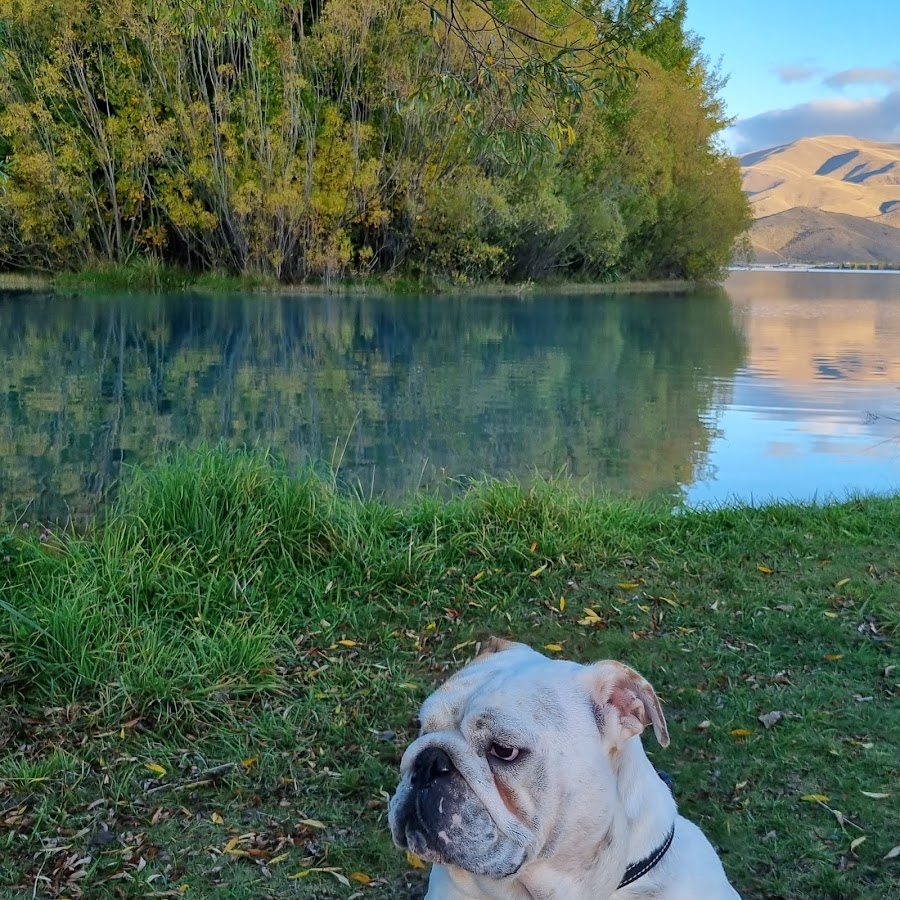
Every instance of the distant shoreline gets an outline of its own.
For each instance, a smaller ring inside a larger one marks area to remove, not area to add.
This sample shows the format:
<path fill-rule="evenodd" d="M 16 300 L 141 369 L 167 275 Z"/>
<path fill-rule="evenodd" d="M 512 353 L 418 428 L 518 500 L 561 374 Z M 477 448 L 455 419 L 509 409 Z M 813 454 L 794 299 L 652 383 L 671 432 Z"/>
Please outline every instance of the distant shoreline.
<path fill-rule="evenodd" d="M 871 274 L 900 275 L 900 268 L 872 268 L 845 266 L 830 266 L 796 263 L 798 264 L 769 264 L 730 266 L 727 271 L 731 273 L 743 271 L 759 272 L 845 274 Z"/>

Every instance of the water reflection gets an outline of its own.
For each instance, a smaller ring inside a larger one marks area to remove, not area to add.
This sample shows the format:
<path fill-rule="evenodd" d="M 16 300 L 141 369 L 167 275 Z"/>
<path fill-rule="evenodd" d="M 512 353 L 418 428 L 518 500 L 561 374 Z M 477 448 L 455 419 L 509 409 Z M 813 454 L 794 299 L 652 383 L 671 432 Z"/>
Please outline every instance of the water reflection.
<path fill-rule="evenodd" d="M 725 285 L 734 304 L 736 320 L 747 341 L 748 357 L 733 379 L 733 398 L 716 419 L 720 432 L 710 448 L 709 465 L 714 477 L 691 484 L 686 492 L 690 502 L 701 503 L 734 497 L 742 499 L 841 497 L 850 492 L 885 492 L 900 489 L 900 379 L 900 276 L 877 273 L 741 273 L 735 273 Z"/>
<path fill-rule="evenodd" d="M 0 294 L 0 351 L 2 355 L 0 434 L 4 463 L 0 484 L 1 511 L 7 519 L 29 505 L 30 518 L 80 516 L 104 501 L 123 464 L 148 461 L 162 448 L 204 440 L 270 447 L 294 464 L 314 458 L 338 465 L 343 478 L 394 498 L 447 477 L 567 472 L 613 491 L 680 496 L 682 487 L 709 476 L 704 467 L 716 429 L 711 416 L 729 405 L 734 375 L 746 352 L 726 294 L 714 290 L 690 297 L 661 296 L 486 298 L 135 297 L 67 298 L 29 294 Z"/>

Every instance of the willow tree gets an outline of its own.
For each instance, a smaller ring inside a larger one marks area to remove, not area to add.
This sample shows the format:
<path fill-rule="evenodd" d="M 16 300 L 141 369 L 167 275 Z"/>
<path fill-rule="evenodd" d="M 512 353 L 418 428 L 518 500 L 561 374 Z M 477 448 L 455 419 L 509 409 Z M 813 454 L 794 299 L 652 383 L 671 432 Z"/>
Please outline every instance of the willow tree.
<path fill-rule="evenodd" d="M 560 270 L 596 278 L 655 266 L 672 273 L 709 271 L 721 253 L 703 253 L 710 236 L 697 229 L 692 209 L 639 164 L 632 147 L 651 147 L 664 129 L 645 101 L 677 99 L 673 147 L 700 133 L 706 148 L 720 125 L 709 91 L 691 85 L 703 72 L 683 24 L 683 4 L 559 0 L 0 0 L 0 263 L 55 269 L 151 257 L 194 268 L 266 273 L 285 280 L 396 270 L 461 278 L 538 276 Z M 729 197 L 737 183 L 735 173 L 704 152 L 686 156 L 679 182 L 684 200 L 707 184 L 697 173 L 711 165 Z M 652 224 L 677 222 L 684 211 L 684 227 L 650 230 Z M 656 251 L 666 242 L 675 261 Z M 663 45 L 676 63 L 661 62 Z M 695 232 L 693 244 L 674 240 Z"/>

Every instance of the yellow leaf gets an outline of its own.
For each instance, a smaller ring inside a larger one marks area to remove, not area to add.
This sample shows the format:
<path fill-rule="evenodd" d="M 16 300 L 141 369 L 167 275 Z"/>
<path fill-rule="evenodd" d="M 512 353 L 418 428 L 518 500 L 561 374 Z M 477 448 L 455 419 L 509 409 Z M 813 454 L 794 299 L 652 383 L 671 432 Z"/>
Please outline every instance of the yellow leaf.
<path fill-rule="evenodd" d="M 825 795 L 816 793 L 817 794 L 812 794 L 802 795 L 800 798 L 802 801 L 820 803 L 826 803 L 829 801 L 829 797 Z"/>
<path fill-rule="evenodd" d="M 623 583 L 618 583 L 618 587 L 625 590 L 632 590 L 640 587 L 640 582 L 621 582 Z"/>
<path fill-rule="evenodd" d="M 837 661 L 843 658 L 844 654 L 826 654 L 822 657 L 827 661 L 831 661 L 832 662 Z"/>
<path fill-rule="evenodd" d="M 310 869 L 306 869 L 296 873 L 292 875 L 287 876 L 289 880 L 295 880 L 307 877 L 310 873 Z"/>
<path fill-rule="evenodd" d="M 428 631 L 432 631 L 436 629 L 436 623 L 432 622 L 427 625 L 425 630 Z"/>
<path fill-rule="evenodd" d="M 364 885 L 370 884 L 373 879 L 368 875 L 364 873 L 360 872 L 354 872 L 349 875 L 349 878 L 360 883 Z"/>
<path fill-rule="evenodd" d="M 601 617 L 591 608 L 585 608 L 583 611 L 585 617 L 577 621 L 579 625 L 594 625 L 602 621 Z"/>
<path fill-rule="evenodd" d="M 283 853 L 269 860 L 268 865 L 271 866 L 282 862 L 289 857 L 289 853 Z"/>
<path fill-rule="evenodd" d="M 240 839 L 236 837 L 229 839 L 224 848 L 224 853 L 232 853 L 238 846 L 240 842 Z"/>
<path fill-rule="evenodd" d="M 312 819 L 300 819 L 299 824 L 305 825 L 309 827 L 320 829 L 325 829 L 325 824 L 318 820 Z"/>
<path fill-rule="evenodd" d="M 890 797 L 892 795 L 890 793 L 872 792 L 861 790 L 861 793 L 865 796 L 874 799 L 885 799 Z"/>
<path fill-rule="evenodd" d="M 559 644 L 551 643 L 544 646 L 544 649 L 553 652 L 563 652 L 563 647 Z"/>
<path fill-rule="evenodd" d="M 255 764 L 258 760 L 258 757 L 253 757 L 251 758 L 246 758 L 242 760 L 241 765 L 245 768 L 249 768 Z"/>
<path fill-rule="evenodd" d="M 738 728 L 730 731 L 729 730 L 729 734 L 736 737 L 746 737 L 751 735 L 752 731 L 745 728 Z"/>
<path fill-rule="evenodd" d="M 120 740 L 125 738 L 125 731 L 124 727 L 120 730 L 119 736 Z"/>
<path fill-rule="evenodd" d="M 565 610 L 566 602 L 565 597 L 561 597 L 559 601 L 559 609 L 561 613 Z"/>
<path fill-rule="evenodd" d="M 474 577 L 473 581 L 477 581 L 483 577 L 485 573 L 483 572 L 485 571 L 479 571 Z M 352 874 L 351 877 L 353 877 Z"/>
<path fill-rule="evenodd" d="M 167 774 L 167 770 L 162 766 L 158 764 L 154 763 L 146 763 L 145 768 L 161 777 L 163 777 Z"/>
<path fill-rule="evenodd" d="M 836 587 L 839 588 L 844 586 L 849 583 L 851 579 L 848 577 L 842 579 L 836 583 Z"/>
<path fill-rule="evenodd" d="M 538 546 L 538 543 L 539 542 L 535 541 L 531 544 L 530 548 L 530 552 L 534 553 Z"/>
<path fill-rule="evenodd" d="M 850 846 L 851 851 L 855 850 L 859 846 L 866 840 L 866 836 L 856 837 L 851 843 Z"/>
<path fill-rule="evenodd" d="M 219 825 L 224 824 L 224 820 L 220 814 L 216 812 L 213 812 L 210 818 L 213 823 Z"/>
<path fill-rule="evenodd" d="M 547 567 L 547 563 L 545 563 L 539 567 L 531 572 L 529 576 L 533 578 L 536 577 L 544 571 Z"/>
<path fill-rule="evenodd" d="M 675 601 L 666 597 L 659 597 L 658 599 L 676 608 L 680 605 Z"/>
<path fill-rule="evenodd" d="M 410 851 L 407 851 L 406 856 L 407 863 L 411 868 L 418 869 L 425 869 L 425 863 Z"/>
<path fill-rule="evenodd" d="M 189 889 L 189 885 L 184 883 L 179 885 L 178 889 L 178 893 L 183 894 L 185 894 Z"/>
<path fill-rule="evenodd" d="M 775 570 L 765 565 L 761 564 L 757 566 L 758 571 L 764 574 L 773 574 Z"/>
<path fill-rule="evenodd" d="M 825 612 L 824 615 L 829 618 L 832 619 L 836 619 L 838 618 L 838 614 L 834 612 Z"/>
<path fill-rule="evenodd" d="M 347 647 L 353 647 L 357 646 L 357 642 L 347 639 L 343 639 L 336 642 L 340 645 Z"/>

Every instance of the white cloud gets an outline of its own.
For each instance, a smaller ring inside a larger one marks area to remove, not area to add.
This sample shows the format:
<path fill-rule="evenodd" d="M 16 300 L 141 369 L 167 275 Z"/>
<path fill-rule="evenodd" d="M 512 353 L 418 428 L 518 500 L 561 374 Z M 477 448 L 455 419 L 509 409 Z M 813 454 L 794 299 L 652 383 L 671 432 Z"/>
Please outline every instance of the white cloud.
<path fill-rule="evenodd" d="M 900 141 L 900 87 L 881 97 L 861 99 L 840 98 L 817 100 L 785 109 L 776 109 L 737 121 L 729 131 L 728 138 L 737 153 L 785 144 L 803 137 L 830 135 L 848 135 L 866 139 L 886 141 Z"/>
<path fill-rule="evenodd" d="M 821 66 L 815 65 L 808 63 L 799 63 L 797 64 L 783 64 L 775 67 L 773 71 L 782 83 L 788 84 L 812 80 L 824 71 Z"/>
<path fill-rule="evenodd" d="M 882 85 L 888 87 L 900 85 L 900 67 L 892 67 L 872 68 L 860 67 L 837 72 L 824 79 L 824 84 L 832 88 L 840 90 L 849 85 L 861 84 L 866 85 Z"/>

